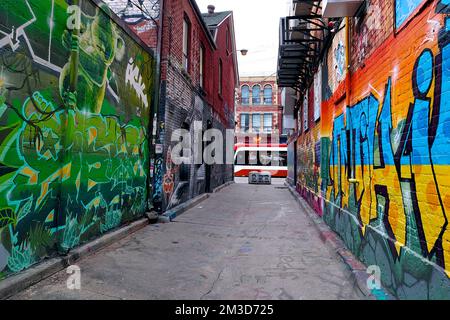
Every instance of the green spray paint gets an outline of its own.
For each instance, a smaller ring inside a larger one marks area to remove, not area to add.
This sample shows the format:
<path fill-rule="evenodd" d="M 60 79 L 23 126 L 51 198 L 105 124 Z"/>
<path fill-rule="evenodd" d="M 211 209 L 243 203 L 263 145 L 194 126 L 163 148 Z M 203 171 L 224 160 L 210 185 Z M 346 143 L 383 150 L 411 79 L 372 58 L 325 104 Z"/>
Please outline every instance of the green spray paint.
<path fill-rule="evenodd" d="M 98 235 L 143 215 L 146 209 L 148 196 L 147 177 L 150 158 L 148 132 L 150 121 L 154 80 L 154 58 L 111 19 L 107 7 L 98 7 L 88 0 L 67 2 L 62 0 L 8 0 L 0 2 L 0 27 L 7 35 L 0 34 L 0 272 L 2 276 L 24 270 L 44 257 L 58 252 L 64 252 Z M 73 28 L 68 21 L 80 21 Z"/>

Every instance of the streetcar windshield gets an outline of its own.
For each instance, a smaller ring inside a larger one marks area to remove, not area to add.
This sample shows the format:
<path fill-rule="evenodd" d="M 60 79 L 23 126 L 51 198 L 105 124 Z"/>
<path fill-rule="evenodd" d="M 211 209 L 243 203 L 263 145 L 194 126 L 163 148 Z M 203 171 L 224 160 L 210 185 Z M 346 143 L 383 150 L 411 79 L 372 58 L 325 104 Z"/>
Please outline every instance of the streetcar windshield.
<path fill-rule="evenodd" d="M 241 150 L 237 152 L 235 159 L 235 165 L 260 166 L 275 166 L 282 167 L 287 166 L 287 151 L 257 151 Z"/>

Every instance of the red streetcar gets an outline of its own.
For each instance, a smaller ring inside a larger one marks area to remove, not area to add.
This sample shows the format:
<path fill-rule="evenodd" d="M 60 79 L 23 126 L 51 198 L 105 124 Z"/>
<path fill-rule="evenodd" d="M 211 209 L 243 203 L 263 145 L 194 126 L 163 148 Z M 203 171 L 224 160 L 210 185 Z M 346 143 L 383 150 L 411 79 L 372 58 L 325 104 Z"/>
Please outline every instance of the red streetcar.
<path fill-rule="evenodd" d="M 236 177 L 248 177 L 249 173 L 254 171 L 259 172 L 270 172 L 273 177 L 287 177 L 287 144 L 236 144 L 234 148 L 235 152 L 234 160 L 235 162 L 234 173 Z"/>

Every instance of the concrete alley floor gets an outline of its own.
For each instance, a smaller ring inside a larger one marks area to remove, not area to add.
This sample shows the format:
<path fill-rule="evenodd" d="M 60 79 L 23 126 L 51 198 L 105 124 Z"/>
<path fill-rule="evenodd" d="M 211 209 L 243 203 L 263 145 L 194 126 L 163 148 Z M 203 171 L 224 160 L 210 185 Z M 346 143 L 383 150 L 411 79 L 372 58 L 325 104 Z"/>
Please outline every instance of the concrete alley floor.
<path fill-rule="evenodd" d="M 69 275 L 62 271 L 17 295 L 12 299 L 216 299 L 360 299 L 364 297 L 354 284 L 349 271 L 336 255 L 322 242 L 312 222 L 282 185 L 258 186 L 237 183 L 226 188 L 177 218 L 172 223 L 151 225 L 110 246 L 105 249 L 78 262 L 81 272 L 81 290 L 68 290 L 66 284 Z"/>

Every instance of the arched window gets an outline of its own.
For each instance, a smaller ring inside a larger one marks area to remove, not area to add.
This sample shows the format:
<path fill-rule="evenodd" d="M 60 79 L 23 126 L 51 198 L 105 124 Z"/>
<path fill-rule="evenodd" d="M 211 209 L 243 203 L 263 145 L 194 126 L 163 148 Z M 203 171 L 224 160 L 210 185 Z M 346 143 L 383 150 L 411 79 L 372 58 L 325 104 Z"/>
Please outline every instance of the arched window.
<path fill-rule="evenodd" d="M 270 85 L 266 85 L 264 88 L 264 104 L 267 105 L 272 105 L 273 101 L 272 95 L 273 93 L 272 86 Z"/>
<path fill-rule="evenodd" d="M 252 89 L 252 103 L 253 105 L 257 105 L 261 104 L 261 97 L 260 99 L 261 87 L 258 85 L 254 85 Z"/>
<path fill-rule="evenodd" d="M 241 87 L 241 95 L 242 105 L 249 105 L 250 101 L 249 100 L 249 86 L 247 85 L 245 85 Z"/>

